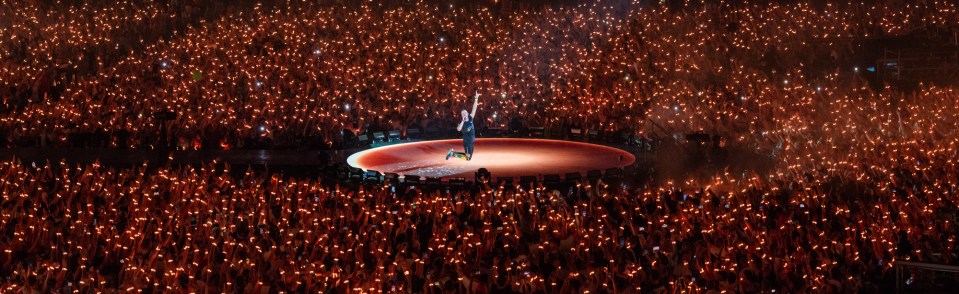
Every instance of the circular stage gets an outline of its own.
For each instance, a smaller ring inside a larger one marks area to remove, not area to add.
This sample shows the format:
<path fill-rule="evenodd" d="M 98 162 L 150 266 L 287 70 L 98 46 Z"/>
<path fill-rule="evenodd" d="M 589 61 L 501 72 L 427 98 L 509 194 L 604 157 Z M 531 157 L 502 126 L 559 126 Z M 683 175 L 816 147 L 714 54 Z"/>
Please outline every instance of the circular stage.
<path fill-rule="evenodd" d="M 472 161 L 467 161 L 452 157 L 445 159 L 447 153 L 452 147 L 457 151 L 463 151 L 462 139 L 427 141 L 398 144 L 369 149 L 351 155 L 347 160 L 349 165 L 366 170 L 374 170 L 385 173 L 395 173 L 401 175 L 416 175 L 424 177 L 461 177 L 472 179 L 479 168 L 486 168 L 494 178 L 503 177 L 538 176 L 548 174 L 564 175 L 565 173 L 621 167 L 632 164 L 635 160 L 635 156 L 623 150 L 600 145 L 577 142 L 537 139 L 480 138 L 476 140 Z"/>

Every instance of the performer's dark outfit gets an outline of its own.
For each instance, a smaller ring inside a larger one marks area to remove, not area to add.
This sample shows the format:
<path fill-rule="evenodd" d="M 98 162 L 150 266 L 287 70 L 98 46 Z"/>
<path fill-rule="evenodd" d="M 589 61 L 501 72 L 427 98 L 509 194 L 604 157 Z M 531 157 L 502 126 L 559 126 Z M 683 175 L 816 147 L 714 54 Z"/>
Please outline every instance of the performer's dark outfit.
<path fill-rule="evenodd" d="M 456 152 L 452 150 L 448 153 L 446 159 L 448 160 L 450 156 L 459 158 L 465 160 L 471 160 L 474 148 L 475 138 L 475 130 L 472 116 L 469 116 L 467 121 L 463 123 L 461 131 L 463 135 L 463 142 L 464 152 Z"/>

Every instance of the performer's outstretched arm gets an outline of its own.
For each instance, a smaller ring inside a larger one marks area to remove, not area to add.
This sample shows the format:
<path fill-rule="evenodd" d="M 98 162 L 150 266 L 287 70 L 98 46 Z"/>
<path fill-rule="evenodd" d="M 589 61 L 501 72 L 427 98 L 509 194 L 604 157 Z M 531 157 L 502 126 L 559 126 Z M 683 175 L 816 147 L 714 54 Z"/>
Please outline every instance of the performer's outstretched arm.
<path fill-rule="evenodd" d="M 474 98 L 474 102 L 470 116 L 475 118 L 475 114 L 477 109 L 478 104 L 478 100 L 480 96 L 480 95 L 477 91 Z"/>

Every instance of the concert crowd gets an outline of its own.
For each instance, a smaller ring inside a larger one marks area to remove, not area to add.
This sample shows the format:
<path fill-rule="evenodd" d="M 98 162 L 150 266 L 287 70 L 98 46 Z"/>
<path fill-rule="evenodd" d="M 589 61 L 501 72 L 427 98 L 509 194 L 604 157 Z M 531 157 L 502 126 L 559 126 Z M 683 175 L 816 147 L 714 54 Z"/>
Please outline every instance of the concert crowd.
<path fill-rule="evenodd" d="M 481 125 L 505 126 L 518 117 L 525 126 L 572 127 L 653 137 L 700 131 L 718 134 L 775 162 L 771 172 L 716 172 L 707 176 L 655 180 L 636 185 L 581 181 L 569 190 L 495 185 L 449 192 L 385 185 L 348 185 L 328 179 L 290 177 L 222 165 L 114 167 L 60 162 L 0 161 L 0 292 L 78 292 L 143 290 L 150 292 L 374 292 L 663 293 L 758 292 L 873 293 L 891 290 L 896 260 L 958 264 L 956 220 L 943 217 L 959 205 L 959 93 L 950 85 L 921 84 L 912 92 L 868 84 L 866 66 L 850 61 L 857 49 L 853 39 L 910 33 L 915 30 L 957 31 L 959 5 L 951 1 L 887 1 L 877 3 L 791 4 L 703 4 L 675 7 L 642 2 L 606 1 L 519 9 L 500 5 L 463 6 L 418 2 L 386 6 L 367 3 L 346 8 L 295 1 L 267 4 L 241 2 L 206 7 L 190 1 L 81 4 L 51 8 L 38 1 L 3 2 L 0 15 L 0 81 L 0 147 L 160 148 L 167 144 L 179 149 L 298 148 L 341 148 L 349 143 L 343 134 L 430 127 L 449 128 L 473 91 L 481 93 Z M 160 120 L 161 111 L 175 116 Z"/>

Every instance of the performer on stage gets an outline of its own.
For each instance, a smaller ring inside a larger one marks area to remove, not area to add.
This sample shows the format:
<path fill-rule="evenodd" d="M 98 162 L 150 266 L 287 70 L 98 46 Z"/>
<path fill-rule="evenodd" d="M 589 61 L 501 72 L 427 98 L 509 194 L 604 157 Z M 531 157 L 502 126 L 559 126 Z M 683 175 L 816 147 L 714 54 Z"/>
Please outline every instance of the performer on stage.
<path fill-rule="evenodd" d="M 477 109 L 478 101 L 480 95 L 477 91 L 474 98 L 474 103 L 471 112 L 467 112 L 465 109 L 460 112 L 463 117 L 462 120 L 456 129 L 462 132 L 463 136 L 463 142 L 464 152 L 457 152 L 451 148 L 446 157 L 447 161 L 451 156 L 469 161 L 471 158 L 473 153 L 475 138 L 475 130 L 473 121 L 475 113 Z"/>

